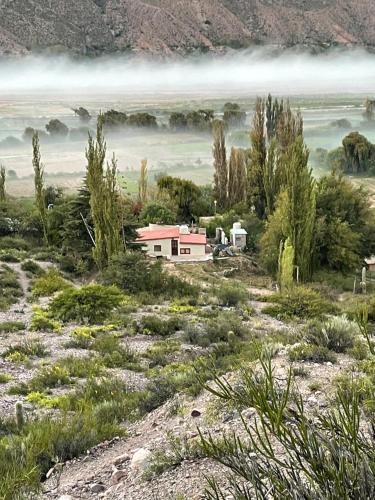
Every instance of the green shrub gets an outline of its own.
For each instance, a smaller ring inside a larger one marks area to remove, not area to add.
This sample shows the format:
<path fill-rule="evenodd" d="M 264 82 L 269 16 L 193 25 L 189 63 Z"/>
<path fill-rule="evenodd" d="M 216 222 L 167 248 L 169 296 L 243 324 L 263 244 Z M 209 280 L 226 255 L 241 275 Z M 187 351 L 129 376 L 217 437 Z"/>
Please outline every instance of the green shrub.
<path fill-rule="evenodd" d="M 148 349 L 144 355 L 145 358 L 149 360 L 149 367 L 151 368 L 157 366 L 166 366 L 171 360 L 171 356 L 178 352 L 180 350 L 181 346 L 179 342 L 172 340 L 164 340 L 155 343 L 150 347 Z"/>
<path fill-rule="evenodd" d="M 30 325 L 30 331 L 55 332 L 59 332 L 62 328 L 61 323 L 51 318 L 48 311 L 43 310 L 41 307 L 35 306 L 33 308 L 33 313 Z"/>
<path fill-rule="evenodd" d="M 333 305 L 327 301 L 323 299 L 319 293 L 305 287 L 299 286 L 294 289 L 294 291 L 287 294 L 277 294 L 267 297 L 267 301 L 276 303 L 275 305 L 271 305 L 263 309 L 263 312 L 277 318 L 286 320 L 298 318 L 303 319 L 309 319 L 320 318 L 327 314 L 334 313 L 335 309 Z"/>
<path fill-rule="evenodd" d="M 348 354 L 355 359 L 359 361 L 366 360 L 369 356 L 369 348 L 367 342 L 362 338 L 356 337 L 354 339 L 352 348 L 348 349 Z"/>
<path fill-rule="evenodd" d="M 9 347 L 3 352 L 2 357 L 6 359 L 10 359 L 13 354 L 18 353 L 28 358 L 31 357 L 45 357 L 48 353 L 44 345 L 39 341 L 24 341 L 23 343 L 15 345 Z"/>
<path fill-rule="evenodd" d="M 159 316 L 153 315 L 149 315 L 142 318 L 139 325 L 137 325 L 138 331 L 143 334 L 150 335 L 167 336 L 173 334 L 181 328 L 181 322 L 178 317 L 173 317 L 166 320 L 161 319 Z"/>
<path fill-rule="evenodd" d="M 8 263 L 19 263 L 20 261 L 18 257 L 12 254 L 6 253 L 4 254 L 0 254 L 0 261 Z"/>
<path fill-rule="evenodd" d="M 360 333 L 357 324 L 351 321 L 345 316 L 339 317 L 332 317 L 322 323 L 323 322 L 312 321 L 307 325 L 305 337 L 306 342 L 320 346 L 324 346 L 338 353 L 346 352 L 349 348 L 353 347 L 354 337 Z"/>
<path fill-rule="evenodd" d="M 54 297 L 50 305 L 50 311 L 53 317 L 64 322 L 77 322 L 83 324 L 100 324 L 107 320 L 111 315 L 114 309 L 120 305 L 124 298 L 121 292 L 115 286 L 110 287 L 92 284 L 78 288 L 69 288 Z"/>
<path fill-rule="evenodd" d="M 5 236 L 0 238 L 0 249 L 5 250 L 11 249 L 22 250 L 28 250 L 29 246 L 28 242 L 23 239 L 18 237 Z"/>
<path fill-rule="evenodd" d="M 67 372 L 69 377 L 82 378 L 87 378 L 99 376 L 103 373 L 103 359 L 96 356 L 88 356 L 82 357 L 72 356 L 68 356 L 68 357 L 60 359 L 56 364 L 57 367 Z"/>
<path fill-rule="evenodd" d="M 291 362 L 300 361 L 305 361 L 319 363 L 329 362 L 334 363 L 336 362 L 336 357 L 334 353 L 324 346 L 312 345 L 302 343 L 297 346 L 293 347 L 289 352 L 289 359 Z"/>
<path fill-rule="evenodd" d="M 15 333 L 26 329 L 26 324 L 20 321 L 7 321 L 5 322 L 0 323 L 0 333 Z"/>
<path fill-rule="evenodd" d="M 15 272 L 8 266 L 4 264 L 0 268 L 0 310 L 6 310 L 13 304 L 17 303 L 19 298 L 23 296 L 23 292 L 18 278 L 18 274 Z"/>
<path fill-rule="evenodd" d="M 237 284 L 225 283 L 221 287 L 217 289 L 216 294 L 221 304 L 228 307 L 233 307 L 245 301 L 248 295 L 244 289 Z"/>
<path fill-rule="evenodd" d="M 33 378 L 26 383 L 21 383 L 11 388 L 9 392 L 12 394 L 17 394 L 26 395 L 32 392 L 43 392 L 47 389 L 51 389 L 57 387 L 69 384 L 72 382 L 71 378 L 67 369 L 57 364 L 56 365 L 48 366 L 41 368 Z"/>
<path fill-rule="evenodd" d="M 12 380 L 13 377 L 9 374 L 0 372 L 0 384 L 5 384 Z"/>
<path fill-rule="evenodd" d="M 57 292 L 61 291 L 66 290 L 72 287 L 72 284 L 63 278 L 56 268 L 49 268 L 45 273 L 36 278 L 33 284 L 32 289 L 32 293 L 34 297 L 44 297 L 51 296 Z"/>
<path fill-rule="evenodd" d="M 98 352 L 100 355 L 101 362 L 108 368 L 115 368 L 134 369 L 139 370 L 140 366 L 137 357 L 134 352 L 130 349 L 128 345 L 121 345 L 117 336 L 115 335 L 103 335 L 96 339 L 91 345 L 91 349 Z"/>
<path fill-rule="evenodd" d="M 127 252 L 113 257 L 108 267 L 104 272 L 102 276 L 103 283 L 109 285 L 115 285 L 122 290 L 132 294 L 145 293 L 149 293 L 156 296 L 163 296 L 171 298 L 178 297 L 197 297 L 199 292 L 198 288 L 174 276 L 171 276 L 164 272 L 160 261 L 153 262 L 143 254 L 139 252 Z"/>
<path fill-rule="evenodd" d="M 41 266 L 34 261 L 30 260 L 25 260 L 21 265 L 21 269 L 25 272 L 33 276 L 39 277 L 46 273 L 45 272 Z"/>

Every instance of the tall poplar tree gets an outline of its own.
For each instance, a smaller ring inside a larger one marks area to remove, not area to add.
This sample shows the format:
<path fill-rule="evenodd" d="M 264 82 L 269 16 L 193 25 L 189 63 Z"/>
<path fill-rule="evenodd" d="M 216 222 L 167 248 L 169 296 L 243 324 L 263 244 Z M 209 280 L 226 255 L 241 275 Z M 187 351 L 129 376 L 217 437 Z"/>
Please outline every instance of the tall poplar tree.
<path fill-rule="evenodd" d="M 120 220 L 117 199 L 117 167 L 115 158 L 108 166 L 105 172 L 106 145 L 103 133 L 103 123 L 102 116 L 99 116 L 97 125 L 96 140 L 89 134 L 88 146 L 86 150 L 87 166 L 87 187 L 90 193 L 90 204 L 91 214 L 94 230 L 95 245 L 93 251 L 93 256 L 97 265 L 100 270 L 104 269 L 112 255 L 121 251 L 121 240 L 119 235 L 120 229 Z"/>
<path fill-rule="evenodd" d="M 250 133 L 251 147 L 249 153 L 248 180 L 247 199 L 251 208 L 254 207 L 255 211 L 259 218 L 264 219 L 266 212 L 266 196 L 263 177 L 267 156 L 267 147 L 265 131 L 265 104 L 263 99 L 257 97 L 255 108 L 255 112 L 253 120 L 253 125 Z"/>
<path fill-rule="evenodd" d="M 238 203 L 245 201 L 246 195 L 246 160 L 245 155 L 243 150 L 232 147 L 231 152 L 228 171 L 228 208 Z"/>
<path fill-rule="evenodd" d="M 145 159 L 141 161 L 141 166 L 140 177 L 138 185 L 138 193 L 139 201 L 143 204 L 147 203 L 148 193 L 148 173 L 147 160 Z"/>
<path fill-rule="evenodd" d="M 295 258 L 295 254 L 293 246 L 288 237 L 284 244 L 282 244 L 282 250 L 280 262 L 279 274 L 279 278 L 280 288 L 282 293 L 290 291 L 293 286 L 294 262 Z"/>
<path fill-rule="evenodd" d="M 4 166 L 2 164 L 0 167 L 0 202 L 4 202 L 6 199 L 5 183 L 6 181 L 6 171 Z"/>
<path fill-rule="evenodd" d="M 39 136 L 37 132 L 35 132 L 32 138 L 33 158 L 32 162 L 34 171 L 35 199 L 36 208 L 37 208 L 41 222 L 43 231 L 43 236 L 45 244 L 48 244 L 48 223 L 47 212 L 45 204 L 45 197 L 44 174 L 44 167 L 41 161 L 40 147 Z"/>
<path fill-rule="evenodd" d="M 219 209 L 225 209 L 227 205 L 228 191 L 228 169 L 225 138 L 225 127 L 224 122 L 220 120 L 216 120 L 213 126 L 214 142 L 213 146 L 214 166 L 214 196 Z"/>

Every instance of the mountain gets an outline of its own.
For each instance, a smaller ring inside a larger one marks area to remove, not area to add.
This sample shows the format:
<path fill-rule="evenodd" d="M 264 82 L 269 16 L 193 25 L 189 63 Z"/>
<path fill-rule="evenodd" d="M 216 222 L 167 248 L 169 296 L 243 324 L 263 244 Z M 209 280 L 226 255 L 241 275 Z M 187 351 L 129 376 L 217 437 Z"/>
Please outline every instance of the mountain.
<path fill-rule="evenodd" d="M 240 48 L 260 44 L 271 44 L 282 47 L 306 46 L 318 49 L 335 45 L 353 45 L 375 48 L 375 10 L 371 8 L 374 0 L 78 0 L 0 0 L 0 55 L 27 54 L 31 52 L 69 52 L 77 54 L 90 55 L 127 51 L 146 53 L 187 53 L 197 51 L 221 51 L 227 47 Z"/>

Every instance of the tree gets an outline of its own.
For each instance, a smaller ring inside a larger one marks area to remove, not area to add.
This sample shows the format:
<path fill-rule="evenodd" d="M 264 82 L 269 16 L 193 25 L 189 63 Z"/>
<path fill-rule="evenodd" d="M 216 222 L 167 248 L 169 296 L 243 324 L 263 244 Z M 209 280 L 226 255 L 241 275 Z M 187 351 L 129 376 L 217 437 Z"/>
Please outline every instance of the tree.
<path fill-rule="evenodd" d="M 225 127 L 222 121 L 216 120 L 213 128 L 214 136 L 213 154 L 214 158 L 214 196 L 219 209 L 225 209 L 227 204 L 228 192 L 228 170 L 225 139 Z"/>
<path fill-rule="evenodd" d="M 299 268 L 301 279 L 306 280 L 311 277 L 312 269 L 312 261 L 314 245 L 314 229 L 316 214 L 316 205 L 315 184 L 311 171 L 308 167 L 308 151 L 303 142 L 302 137 L 298 137 L 288 149 L 285 156 L 288 166 L 285 173 L 286 179 L 284 190 L 280 193 L 276 205 L 276 210 L 269 218 L 265 233 L 262 238 L 262 261 L 269 271 L 274 273 L 277 269 L 277 258 L 279 251 L 280 241 L 289 238 L 290 242 L 294 249 L 295 255 L 295 263 Z"/>
<path fill-rule="evenodd" d="M 78 107 L 80 108 L 73 109 L 75 115 L 79 117 L 80 121 L 84 123 L 88 123 L 91 119 L 92 118 L 88 110 L 82 107 Z"/>
<path fill-rule="evenodd" d="M 244 152 L 240 149 L 232 148 L 230 158 L 228 172 L 228 200 L 227 204 L 229 208 L 238 203 L 245 201 L 246 193 L 246 161 Z"/>
<path fill-rule="evenodd" d="M 352 132 L 343 139 L 343 144 L 345 160 L 344 165 L 344 171 L 348 173 L 358 173 L 369 172 L 375 175 L 375 145 L 371 144 L 366 137 L 356 132 Z"/>
<path fill-rule="evenodd" d="M 157 184 L 160 194 L 166 193 L 170 200 L 172 202 L 177 206 L 178 210 L 177 216 L 179 220 L 188 223 L 196 217 L 193 211 L 194 206 L 201 194 L 200 188 L 191 181 L 167 176 L 158 177 Z"/>
<path fill-rule="evenodd" d="M 111 256 L 121 250 L 121 243 L 120 234 L 121 222 L 118 203 L 117 180 L 117 163 L 115 158 L 107 165 L 106 173 L 104 167 L 106 152 L 106 145 L 103 134 L 103 123 L 102 116 L 99 116 L 97 126 L 96 140 L 89 133 L 89 139 L 88 146 L 86 150 L 87 166 L 87 186 L 90 193 L 90 203 L 91 213 L 94 229 L 95 245 L 93 251 L 94 260 L 100 270 L 106 266 Z"/>
<path fill-rule="evenodd" d="M 275 101 L 269 93 L 266 103 L 266 121 L 267 135 L 268 141 L 271 141 L 276 135 L 281 114 L 283 114 L 284 104 L 282 99 L 280 103 L 277 99 Z"/>
<path fill-rule="evenodd" d="M 170 114 L 169 122 L 169 126 L 171 130 L 176 131 L 184 130 L 187 128 L 187 124 L 188 124 L 186 115 L 183 113 L 178 112 L 174 112 Z"/>
<path fill-rule="evenodd" d="M 295 253 L 292 245 L 289 238 L 285 242 L 281 247 L 282 251 L 281 255 L 279 273 L 279 278 L 280 288 L 283 293 L 291 290 L 293 286 L 294 264 Z"/>
<path fill-rule="evenodd" d="M 265 133 L 265 105 L 263 99 L 257 98 L 255 108 L 255 112 L 253 120 L 253 125 L 250 134 L 251 146 L 249 154 L 248 179 L 247 198 L 251 208 L 253 206 L 257 215 L 261 220 L 265 217 L 266 209 L 266 196 L 263 177 L 267 156 L 267 147 Z"/>
<path fill-rule="evenodd" d="M 49 134 L 53 137 L 59 137 L 63 138 L 68 136 L 69 130 L 67 126 L 59 120 L 57 119 L 53 119 L 46 125 L 46 129 Z"/>
<path fill-rule="evenodd" d="M 289 146 L 293 144 L 297 138 L 303 136 L 303 121 L 301 113 L 298 111 L 295 113 L 291 110 L 289 101 L 283 108 L 278 118 L 277 124 L 276 135 L 279 149 L 283 152 L 287 150 Z"/>
<path fill-rule="evenodd" d="M 141 166 L 140 177 L 138 185 L 138 196 L 139 200 L 142 204 L 146 203 L 148 196 L 148 175 L 147 160 L 145 159 L 141 161 Z"/>
<path fill-rule="evenodd" d="M 6 183 L 6 171 L 4 166 L 2 165 L 0 165 L 0 202 L 5 202 L 6 200 L 5 181 Z"/>
<path fill-rule="evenodd" d="M 166 225 L 176 224 L 177 214 L 163 204 L 156 202 L 152 202 L 145 205 L 142 210 L 140 214 L 140 219 L 143 225 L 153 224 L 168 224 Z"/>
<path fill-rule="evenodd" d="M 43 236 L 45 244 L 48 244 L 48 221 L 46 208 L 45 203 L 44 171 L 44 167 L 41 162 L 41 158 L 39 140 L 39 136 L 37 132 L 32 136 L 33 158 L 32 162 L 34 171 L 35 199 L 36 206 L 42 226 L 43 230 Z"/>
<path fill-rule="evenodd" d="M 317 211 L 315 260 L 317 266 L 343 271 L 350 271 L 356 268 L 364 258 L 375 254 L 375 216 L 368 193 L 361 187 L 356 187 L 340 173 L 333 171 L 330 175 L 322 177 L 317 184 Z"/>
<path fill-rule="evenodd" d="M 234 127 L 239 128 L 244 126 L 246 121 L 246 113 L 241 110 L 240 106 L 236 103 L 231 103 L 229 102 L 224 105 L 224 112 L 223 121 L 227 127 Z"/>
<path fill-rule="evenodd" d="M 374 116 L 375 100 L 367 99 L 365 105 L 365 110 L 364 117 L 366 118 L 367 122 L 373 122 L 374 120 Z"/>

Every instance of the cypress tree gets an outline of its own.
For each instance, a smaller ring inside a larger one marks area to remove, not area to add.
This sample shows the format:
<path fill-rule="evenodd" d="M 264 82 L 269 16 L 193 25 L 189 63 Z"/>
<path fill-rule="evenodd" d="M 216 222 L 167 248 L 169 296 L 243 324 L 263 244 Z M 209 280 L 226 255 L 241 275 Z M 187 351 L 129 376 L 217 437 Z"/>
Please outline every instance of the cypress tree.
<path fill-rule="evenodd" d="M 41 161 L 40 146 L 39 140 L 39 136 L 37 132 L 35 132 L 32 138 L 33 158 L 32 162 L 34 170 L 35 199 L 35 203 L 39 214 L 43 230 L 43 235 L 45 244 L 48 244 L 48 225 L 47 212 L 45 204 L 44 170 L 44 167 Z"/>
<path fill-rule="evenodd" d="M 214 141 L 213 147 L 214 165 L 214 196 L 219 209 L 225 209 L 227 205 L 228 193 L 228 170 L 225 137 L 225 130 L 224 121 L 216 120 L 213 125 Z"/>

